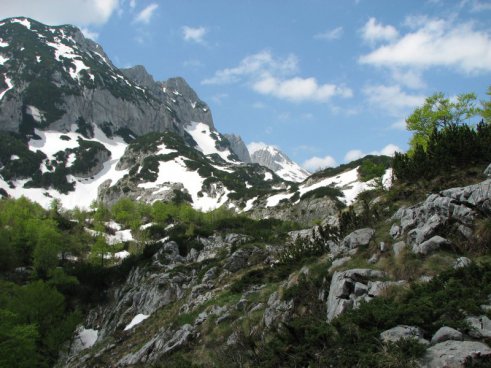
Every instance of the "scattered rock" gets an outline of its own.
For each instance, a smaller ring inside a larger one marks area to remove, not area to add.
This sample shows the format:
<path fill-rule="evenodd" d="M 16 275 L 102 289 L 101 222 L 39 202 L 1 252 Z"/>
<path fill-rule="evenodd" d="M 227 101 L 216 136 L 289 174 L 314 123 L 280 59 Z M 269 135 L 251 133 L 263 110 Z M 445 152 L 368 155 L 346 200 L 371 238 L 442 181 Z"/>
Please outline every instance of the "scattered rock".
<path fill-rule="evenodd" d="M 491 320 L 487 316 L 484 315 L 480 316 L 471 316 L 466 318 L 465 321 L 470 325 L 471 329 L 469 332 L 469 335 L 475 338 L 483 338 L 481 337 L 491 338 Z"/>
<path fill-rule="evenodd" d="M 364 228 L 360 229 L 354 231 L 348 235 L 342 240 L 341 245 L 342 247 L 350 249 L 354 249 L 363 246 L 367 246 L 372 238 L 376 230 L 369 228 Z"/>
<path fill-rule="evenodd" d="M 336 259 L 333 261 L 328 271 L 330 274 L 334 269 L 343 265 L 352 259 L 348 256 L 346 257 L 344 257 Z"/>
<path fill-rule="evenodd" d="M 487 177 L 491 177 L 491 165 L 490 163 L 484 171 L 483 174 L 487 176 Z"/>
<path fill-rule="evenodd" d="M 380 242 L 379 246 L 380 252 L 384 253 L 384 252 L 388 251 L 389 247 L 385 242 Z"/>
<path fill-rule="evenodd" d="M 404 325 L 400 325 L 395 327 L 394 327 L 381 333 L 380 336 L 383 342 L 387 343 L 388 342 L 396 342 L 402 339 L 407 339 L 412 338 L 417 340 L 421 343 L 425 344 L 429 344 L 429 342 L 423 338 L 423 333 L 421 329 L 417 327 Z"/>
<path fill-rule="evenodd" d="M 390 230 L 390 234 L 393 239 L 394 239 L 398 238 L 401 232 L 401 227 L 399 225 L 395 224 L 393 224 Z"/>
<path fill-rule="evenodd" d="M 424 357 L 421 361 L 421 366 L 427 368 L 462 368 L 466 366 L 466 363 L 475 362 L 479 360 L 479 358 L 491 356 L 491 350 L 485 343 L 470 341 L 455 341 L 449 340 L 437 344 L 428 348 Z"/>
<path fill-rule="evenodd" d="M 469 266 L 472 262 L 469 258 L 465 257 L 460 257 L 455 260 L 453 267 L 455 269 L 463 268 Z"/>
<path fill-rule="evenodd" d="M 377 263 L 377 262 L 379 258 L 380 257 L 376 254 L 373 254 L 375 255 L 371 255 L 373 256 L 369 258 L 367 262 L 370 264 L 374 264 Z"/>
<path fill-rule="evenodd" d="M 463 339 L 463 334 L 457 330 L 454 329 L 446 326 L 444 326 L 439 329 L 433 336 L 431 340 L 431 344 L 433 345 L 449 340 L 462 341 Z"/>
<path fill-rule="evenodd" d="M 273 292 L 268 300 L 267 307 L 264 312 L 263 319 L 264 325 L 268 328 L 279 322 L 284 322 L 289 319 L 292 310 L 294 305 L 293 300 L 288 301 L 282 301 L 279 296 L 279 292 Z"/>
<path fill-rule="evenodd" d="M 448 240 L 440 236 L 437 235 L 419 244 L 414 244 L 412 248 L 412 251 L 417 254 L 428 255 L 428 254 L 437 250 L 443 247 L 447 246 L 451 244 Z"/>

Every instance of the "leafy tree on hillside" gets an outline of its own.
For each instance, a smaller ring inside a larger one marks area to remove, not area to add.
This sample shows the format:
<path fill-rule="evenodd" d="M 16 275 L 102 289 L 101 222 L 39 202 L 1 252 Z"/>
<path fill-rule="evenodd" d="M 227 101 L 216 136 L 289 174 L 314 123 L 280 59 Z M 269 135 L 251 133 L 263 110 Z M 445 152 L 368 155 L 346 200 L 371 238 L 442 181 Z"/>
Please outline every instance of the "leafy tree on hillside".
<path fill-rule="evenodd" d="M 453 125 L 458 125 L 463 123 L 470 118 L 478 114 L 479 110 L 476 106 L 476 102 L 477 96 L 473 93 L 467 93 L 457 96 L 456 101 L 452 101 L 440 92 L 426 98 L 424 105 L 418 108 L 406 119 L 407 129 L 415 132 L 410 142 L 410 153 L 413 153 L 419 144 L 426 150 L 430 137 L 434 131 Z"/>
<path fill-rule="evenodd" d="M 481 115 L 486 123 L 489 124 L 491 124 L 491 86 L 489 86 L 488 89 L 487 94 L 490 98 L 490 100 L 481 102 L 482 106 Z"/>

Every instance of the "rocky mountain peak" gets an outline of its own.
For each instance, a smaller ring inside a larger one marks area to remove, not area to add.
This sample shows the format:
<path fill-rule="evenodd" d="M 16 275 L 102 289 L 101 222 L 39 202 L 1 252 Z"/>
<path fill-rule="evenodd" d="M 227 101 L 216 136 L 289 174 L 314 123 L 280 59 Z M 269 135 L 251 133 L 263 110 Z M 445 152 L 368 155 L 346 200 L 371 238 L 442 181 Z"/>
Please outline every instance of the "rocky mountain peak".
<path fill-rule="evenodd" d="M 276 172 L 276 174 L 286 180 L 300 182 L 306 179 L 310 174 L 310 173 L 291 160 L 288 156 L 277 148 L 277 147 L 260 142 L 252 142 L 248 147 L 252 163 L 257 163 L 266 167 Z"/>
<path fill-rule="evenodd" d="M 251 158 L 248 150 L 247 147 L 240 136 L 239 135 L 231 134 L 226 134 L 224 135 L 230 143 L 230 147 L 233 153 L 235 153 L 239 159 L 243 162 L 248 163 L 252 163 Z"/>

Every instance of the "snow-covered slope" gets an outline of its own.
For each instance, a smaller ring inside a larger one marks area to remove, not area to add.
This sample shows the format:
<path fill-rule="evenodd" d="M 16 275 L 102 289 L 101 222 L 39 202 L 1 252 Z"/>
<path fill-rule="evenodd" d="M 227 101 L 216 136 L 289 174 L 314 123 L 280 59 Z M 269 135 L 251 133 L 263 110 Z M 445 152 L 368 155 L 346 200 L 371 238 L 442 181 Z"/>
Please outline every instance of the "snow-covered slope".
<path fill-rule="evenodd" d="M 272 170 L 280 177 L 286 180 L 296 182 L 303 182 L 310 174 L 310 173 L 291 160 L 289 157 L 274 146 L 259 142 L 253 142 L 247 146 L 251 157 L 251 161 L 264 166 Z"/>

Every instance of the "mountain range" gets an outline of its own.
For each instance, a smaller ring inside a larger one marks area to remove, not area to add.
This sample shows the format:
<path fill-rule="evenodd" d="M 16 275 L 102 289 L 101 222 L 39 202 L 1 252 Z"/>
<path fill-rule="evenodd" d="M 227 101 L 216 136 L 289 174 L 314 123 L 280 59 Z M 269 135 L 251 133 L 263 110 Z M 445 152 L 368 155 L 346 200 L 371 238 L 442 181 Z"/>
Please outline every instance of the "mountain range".
<path fill-rule="evenodd" d="M 78 28 L 71 26 L 49 26 L 27 18 L 11 18 L 0 22 L 0 126 L 3 147 L 0 153 L 0 189 L 4 195 L 16 197 L 24 195 L 47 207 L 53 199 L 58 199 L 64 208 L 87 207 L 94 201 L 114 203 L 123 196 L 147 201 L 166 200 L 184 196 L 195 208 L 207 211 L 223 206 L 240 211 L 274 208 L 283 200 L 293 199 L 298 203 L 310 186 L 304 183 L 299 190 L 298 183 L 307 179 L 310 173 L 303 169 L 275 147 L 260 143 L 246 145 L 238 135 L 223 135 L 215 129 L 210 108 L 180 76 L 157 82 L 141 65 L 121 70 L 113 64 L 100 45 L 85 37 Z M 350 177 L 350 183 L 360 182 L 356 173 Z"/>

